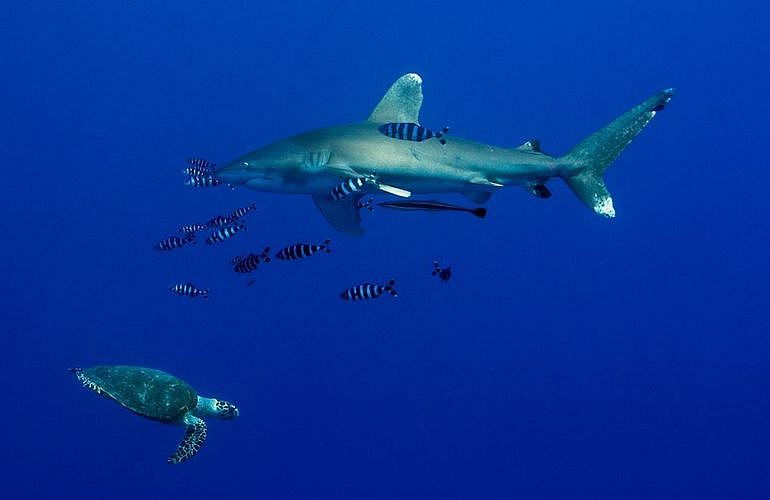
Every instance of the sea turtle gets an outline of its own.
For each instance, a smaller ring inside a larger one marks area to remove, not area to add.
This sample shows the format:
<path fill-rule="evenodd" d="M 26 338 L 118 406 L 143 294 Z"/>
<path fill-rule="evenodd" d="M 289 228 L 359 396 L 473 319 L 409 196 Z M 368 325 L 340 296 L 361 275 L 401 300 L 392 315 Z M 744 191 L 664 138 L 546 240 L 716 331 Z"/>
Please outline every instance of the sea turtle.
<path fill-rule="evenodd" d="M 201 417 L 211 416 L 227 419 L 238 417 L 239 412 L 236 406 L 226 401 L 199 396 L 193 388 L 181 379 L 160 370 L 136 366 L 95 366 L 87 369 L 77 368 L 70 369 L 84 386 L 103 396 L 113 399 L 126 408 L 141 416 L 164 423 L 186 426 L 185 434 L 176 451 L 168 458 L 167 462 L 174 464 L 187 460 L 196 454 L 204 443 L 207 432 L 206 424 Z"/>

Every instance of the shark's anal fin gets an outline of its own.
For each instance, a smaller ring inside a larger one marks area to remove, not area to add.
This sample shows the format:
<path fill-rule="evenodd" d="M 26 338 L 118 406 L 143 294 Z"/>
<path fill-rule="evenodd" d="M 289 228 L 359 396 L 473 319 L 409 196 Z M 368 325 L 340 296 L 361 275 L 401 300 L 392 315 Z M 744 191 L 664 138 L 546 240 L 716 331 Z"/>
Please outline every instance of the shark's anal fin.
<path fill-rule="evenodd" d="M 327 221 L 337 230 L 345 234 L 353 236 L 361 236 L 364 231 L 361 225 L 361 219 L 357 205 L 362 195 L 358 193 L 338 201 L 330 199 L 328 193 L 318 193 L 313 195 L 313 201 Z"/>
<path fill-rule="evenodd" d="M 394 82 L 369 117 L 368 121 L 379 123 L 419 123 L 419 114 L 423 99 L 422 90 L 422 78 L 414 72 L 404 75 Z"/>

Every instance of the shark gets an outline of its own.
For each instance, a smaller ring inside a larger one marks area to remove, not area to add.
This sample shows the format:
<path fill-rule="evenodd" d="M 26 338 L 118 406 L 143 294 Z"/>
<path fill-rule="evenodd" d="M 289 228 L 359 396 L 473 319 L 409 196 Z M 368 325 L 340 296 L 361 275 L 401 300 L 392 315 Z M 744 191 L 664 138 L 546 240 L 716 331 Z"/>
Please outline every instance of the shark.
<path fill-rule="evenodd" d="M 310 195 L 323 216 L 338 231 L 355 237 L 363 234 L 359 200 L 364 195 L 379 192 L 405 197 L 415 194 L 460 193 L 475 203 L 484 204 L 499 190 L 509 186 L 519 186 L 541 199 L 551 195 L 545 184 L 556 177 L 563 180 L 580 201 L 598 215 L 608 218 L 615 217 L 614 202 L 604 180 L 605 171 L 628 145 L 667 104 L 674 94 L 674 89 L 662 90 L 624 113 L 579 143 L 564 156 L 552 156 L 542 152 L 538 140 L 529 140 L 516 147 L 503 147 L 485 144 L 449 135 L 444 145 L 435 139 L 418 142 L 391 137 L 381 132 L 380 127 L 389 123 L 413 123 L 418 127 L 423 98 L 421 77 L 414 72 L 402 76 L 393 83 L 367 118 L 362 121 L 304 132 L 269 144 L 237 158 L 214 171 L 217 178 L 233 187 L 244 187 L 260 191 Z M 337 200 L 329 193 L 344 179 L 367 179 L 362 191 Z"/>

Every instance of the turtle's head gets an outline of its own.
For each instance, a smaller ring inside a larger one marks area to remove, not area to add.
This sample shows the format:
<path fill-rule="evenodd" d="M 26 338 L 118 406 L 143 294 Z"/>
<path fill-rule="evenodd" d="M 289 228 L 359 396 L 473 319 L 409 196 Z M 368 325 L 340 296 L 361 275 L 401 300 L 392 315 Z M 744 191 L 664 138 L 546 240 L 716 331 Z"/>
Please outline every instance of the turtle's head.
<path fill-rule="evenodd" d="M 229 419 L 237 417 L 239 414 L 239 410 L 234 404 L 227 401 L 221 400 L 216 400 L 215 406 L 216 408 L 217 414 L 220 418 Z"/>
<path fill-rule="evenodd" d="M 231 419 L 236 417 L 240 414 L 238 408 L 232 403 L 214 398 L 209 398 L 198 396 L 198 402 L 195 410 L 195 414 L 200 417 L 206 417 L 210 416 L 225 419 Z"/>

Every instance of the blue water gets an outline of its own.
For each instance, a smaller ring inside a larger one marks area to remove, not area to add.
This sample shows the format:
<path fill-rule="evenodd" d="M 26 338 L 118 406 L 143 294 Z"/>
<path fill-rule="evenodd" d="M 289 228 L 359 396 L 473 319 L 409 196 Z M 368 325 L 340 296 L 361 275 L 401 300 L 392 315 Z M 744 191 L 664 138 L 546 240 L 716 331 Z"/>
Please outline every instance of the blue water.
<path fill-rule="evenodd" d="M 770 359 L 767 175 L 769 51 L 766 2 L 627 1 L 494 3 L 484 2 L 171 2 L 118 6 L 118 2 L 6 2 L 0 25 L 2 163 L 3 287 L 2 473 L 4 498 L 297 498 L 328 499 L 625 498 L 767 498 L 770 494 Z M 607 172 L 619 217 L 611 222 L 591 214 L 558 179 L 549 184 L 554 197 L 541 201 L 514 187 L 493 196 L 485 221 L 459 214 L 406 214 L 381 210 L 366 215 L 364 239 L 344 238 L 329 227 L 307 197 L 241 191 L 185 189 L 179 172 L 188 156 L 201 156 L 220 163 L 294 132 L 364 119 L 397 76 L 414 71 L 424 78 L 422 120 L 433 128 L 451 124 L 453 135 L 511 147 L 536 136 L 548 153 L 559 154 L 660 88 L 677 87 L 677 95 Z M 183 430 L 144 420 L 80 387 L 66 367 L 134 363 L 164 369 L 189 381 L 200 393 L 236 401 L 242 413 L 237 421 L 209 421 L 209 440 L 196 458 L 177 467 L 165 464 Z M 151 247 L 178 226 L 253 202 L 259 205 L 246 234 L 214 248 L 201 245 L 166 254 Z M 225 264 L 240 250 L 332 238 L 333 253 L 296 263 L 275 262 L 256 272 L 257 283 L 248 288 Z M 401 297 L 352 304 L 337 296 L 349 284 L 397 278 Z M 213 289 L 209 302 L 170 296 L 167 286 L 188 279 Z M 453 266 L 455 276 L 445 287 L 429 274 L 434 258 Z"/>

